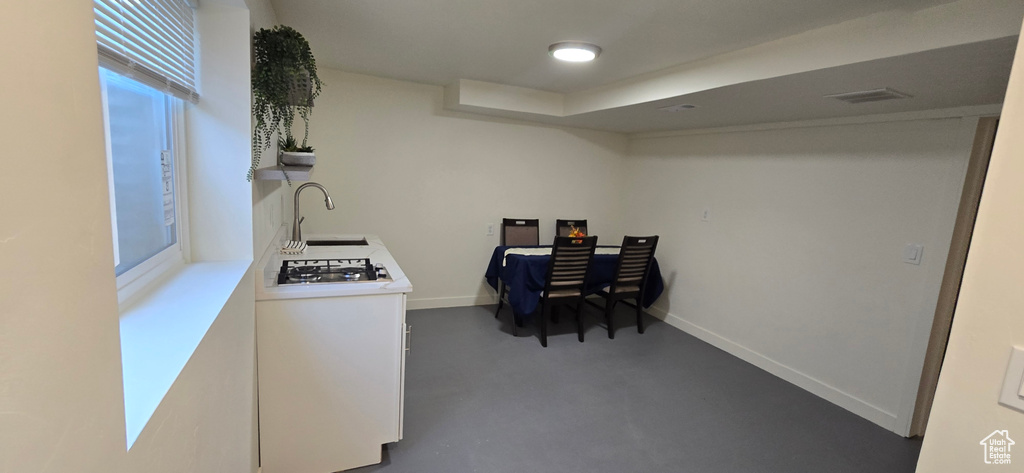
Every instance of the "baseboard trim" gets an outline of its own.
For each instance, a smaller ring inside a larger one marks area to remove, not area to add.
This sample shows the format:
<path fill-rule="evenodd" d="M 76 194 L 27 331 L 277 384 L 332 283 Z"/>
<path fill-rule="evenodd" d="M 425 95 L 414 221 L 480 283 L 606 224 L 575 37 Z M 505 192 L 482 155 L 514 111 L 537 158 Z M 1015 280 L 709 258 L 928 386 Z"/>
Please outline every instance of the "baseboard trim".
<path fill-rule="evenodd" d="M 460 307 L 497 304 L 497 295 L 484 295 L 482 296 L 475 296 L 453 297 L 410 299 L 407 300 L 407 310 L 428 309 L 454 307 Z"/>
<path fill-rule="evenodd" d="M 904 435 L 896 430 L 896 416 L 841 390 L 785 365 L 673 314 L 656 307 L 650 307 L 647 312 L 672 326 L 689 334 L 803 389 L 897 434 Z"/>

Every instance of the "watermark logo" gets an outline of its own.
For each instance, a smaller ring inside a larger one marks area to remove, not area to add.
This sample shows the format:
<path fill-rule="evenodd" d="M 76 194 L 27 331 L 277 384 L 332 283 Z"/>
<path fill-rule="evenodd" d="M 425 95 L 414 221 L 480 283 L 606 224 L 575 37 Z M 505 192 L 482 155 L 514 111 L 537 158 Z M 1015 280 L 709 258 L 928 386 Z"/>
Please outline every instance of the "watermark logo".
<path fill-rule="evenodd" d="M 980 441 L 980 445 L 984 448 L 984 462 L 987 464 L 1011 464 L 1011 448 L 1015 443 L 1009 436 L 1007 430 L 996 430 Z"/>

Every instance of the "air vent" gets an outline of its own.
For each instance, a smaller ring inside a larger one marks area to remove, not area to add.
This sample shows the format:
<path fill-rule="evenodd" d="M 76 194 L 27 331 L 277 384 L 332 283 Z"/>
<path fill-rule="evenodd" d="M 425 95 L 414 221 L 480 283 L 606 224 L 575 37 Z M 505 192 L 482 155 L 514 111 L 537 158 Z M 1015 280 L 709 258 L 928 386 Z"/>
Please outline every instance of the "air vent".
<path fill-rule="evenodd" d="M 911 98 L 913 96 L 888 88 L 881 88 L 872 90 L 835 94 L 825 95 L 826 98 L 832 98 L 849 103 L 854 104 L 899 99 Z"/>
<path fill-rule="evenodd" d="M 677 112 L 685 110 L 693 109 L 697 107 L 696 105 L 688 104 L 679 104 L 677 105 L 667 106 L 658 108 L 658 110 L 669 112 Z"/>

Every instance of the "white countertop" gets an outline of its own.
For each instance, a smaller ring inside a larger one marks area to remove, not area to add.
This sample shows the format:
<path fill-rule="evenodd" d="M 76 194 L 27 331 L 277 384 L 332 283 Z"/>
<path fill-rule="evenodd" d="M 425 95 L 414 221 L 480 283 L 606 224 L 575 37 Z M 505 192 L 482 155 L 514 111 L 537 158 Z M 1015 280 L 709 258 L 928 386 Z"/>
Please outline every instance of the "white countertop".
<path fill-rule="evenodd" d="M 368 246 L 309 246 L 301 255 L 282 255 L 279 251 L 283 243 L 287 241 L 287 230 L 283 225 L 257 265 L 256 301 L 270 300 L 402 293 L 413 292 L 413 286 L 378 236 L 365 234 L 316 234 L 304 235 L 304 240 L 358 240 L 364 238 L 368 241 Z M 326 259 L 369 258 L 372 264 L 383 264 L 393 281 L 387 282 L 361 282 L 277 285 L 277 276 L 283 259 L 316 259 Z"/>

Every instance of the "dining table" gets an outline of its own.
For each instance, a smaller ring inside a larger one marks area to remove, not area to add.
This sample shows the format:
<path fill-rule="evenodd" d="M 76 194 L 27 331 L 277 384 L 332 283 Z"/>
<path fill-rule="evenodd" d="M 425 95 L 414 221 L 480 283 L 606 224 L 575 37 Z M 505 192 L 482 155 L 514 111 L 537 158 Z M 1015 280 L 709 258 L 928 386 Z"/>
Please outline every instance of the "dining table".
<path fill-rule="evenodd" d="M 517 319 L 531 314 L 536 310 L 545 285 L 551 250 L 551 245 L 539 246 L 497 246 L 493 252 L 485 274 L 486 282 L 497 291 L 500 279 L 508 288 L 508 300 Z M 593 294 L 610 285 L 613 279 L 619 256 L 620 246 L 597 246 L 587 277 L 586 294 Z M 653 258 L 641 299 L 642 307 L 649 308 L 664 291 L 664 285 L 657 259 Z"/>

